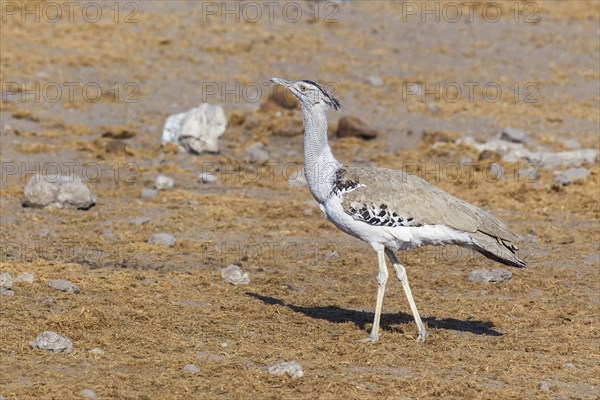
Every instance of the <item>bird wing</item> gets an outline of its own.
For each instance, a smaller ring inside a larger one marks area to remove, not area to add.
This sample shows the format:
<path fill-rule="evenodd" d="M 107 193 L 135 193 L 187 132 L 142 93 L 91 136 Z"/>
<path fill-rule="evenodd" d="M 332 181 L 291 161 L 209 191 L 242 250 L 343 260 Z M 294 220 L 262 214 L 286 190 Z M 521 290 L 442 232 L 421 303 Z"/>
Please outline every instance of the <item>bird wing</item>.
<path fill-rule="evenodd" d="M 487 235 L 513 243 L 518 239 L 504 224 L 490 214 L 449 194 L 418 177 L 401 171 L 385 169 L 353 167 L 344 167 L 338 171 L 334 188 L 334 192 L 341 195 L 341 200 L 344 211 L 355 219 L 374 225 L 395 227 L 402 226 L 445 225 L 456 230 L 471 233 L 481 232 Z"/>

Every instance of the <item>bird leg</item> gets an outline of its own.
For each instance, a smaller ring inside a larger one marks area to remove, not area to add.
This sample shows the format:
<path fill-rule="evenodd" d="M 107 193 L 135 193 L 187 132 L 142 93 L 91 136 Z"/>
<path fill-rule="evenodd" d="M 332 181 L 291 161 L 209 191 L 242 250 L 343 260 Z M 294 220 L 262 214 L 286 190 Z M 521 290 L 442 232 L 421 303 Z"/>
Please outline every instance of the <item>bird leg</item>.
<path fill-rule="evenodd" d="M 426 333 L 425 327 L 421 319 L 412 295 L 411 289 L 408 280 L 405 267 L 400 264 L 398 259 L 392 251 L 386 250 L 386 254 L 387 254 L 391 262 L 396 273 L 397 278 L 401 282 L 404 291 L 407 298 L 417 326 L 418 331 L 417 340 L 419 342 L 424 342 L 427 336 L 427 331 Z"/>
<path fill-rule="evenodd" d="M 361 341 L 365 343 L 375 343 L 379 338 L 380 317 L 381 315 L 383 299 L 384 298 L 385 286 L 389 276 L 386 263 L 383 249 L 377 251 L 379 271 L 376 280 L 378 285 L 375 314 L 373 325 L 370 336 L 366 339 Z"/>

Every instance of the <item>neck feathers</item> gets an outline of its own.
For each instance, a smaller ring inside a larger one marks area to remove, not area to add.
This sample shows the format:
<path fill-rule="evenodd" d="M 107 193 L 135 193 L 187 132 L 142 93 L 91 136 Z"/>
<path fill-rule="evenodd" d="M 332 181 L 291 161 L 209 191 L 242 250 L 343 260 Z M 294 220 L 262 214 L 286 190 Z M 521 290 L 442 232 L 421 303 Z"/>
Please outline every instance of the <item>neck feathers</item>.
<path fill-rule="evenodd" d="M 304 127 L 305 127 L 304 140 L 304 156 L 305 162 L 304 169 L 307 182 L 310 190 L 312 194 L 319 203 L 324 203 L 330 196 L 334 185 L 336 174 L 341 165 L 334 157 L 328 144 L 327 131 L 327 122 L 325 108 L 321 107 L 316 107 L 309 109 L 303 107 Z"/>

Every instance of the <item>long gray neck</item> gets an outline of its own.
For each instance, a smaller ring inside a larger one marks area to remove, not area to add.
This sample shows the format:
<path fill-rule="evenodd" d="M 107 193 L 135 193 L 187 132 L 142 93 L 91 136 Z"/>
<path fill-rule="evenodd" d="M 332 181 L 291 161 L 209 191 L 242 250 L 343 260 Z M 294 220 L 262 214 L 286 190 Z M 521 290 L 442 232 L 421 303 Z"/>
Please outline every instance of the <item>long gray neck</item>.
<path fill-rule="evenodd" d="M 324 203 L 329 197 L 332 191 L 334 184 L 337 170 L 342 166 L 334 157 L 328 144 L 327 135 L 327 122 L 325 108 L 317 107 L 303 108 L 303 114 L 305 131 L 304 136 L 304 170 L 306 179 L 310 190 L 315 199 L 320 203 Z"/>

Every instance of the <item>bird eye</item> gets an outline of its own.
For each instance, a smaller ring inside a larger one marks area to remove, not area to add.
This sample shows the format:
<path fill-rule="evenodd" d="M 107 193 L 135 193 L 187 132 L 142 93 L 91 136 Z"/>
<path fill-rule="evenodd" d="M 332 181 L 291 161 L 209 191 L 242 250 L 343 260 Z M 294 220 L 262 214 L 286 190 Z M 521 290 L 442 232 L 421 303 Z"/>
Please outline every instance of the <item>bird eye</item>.
<path fill-rule="evenodd" d="M 301 92 L 306 92 L 307 88 L 307 87 L 303 85 L 299 85 L 301 86 L 299 87 Z"/>

